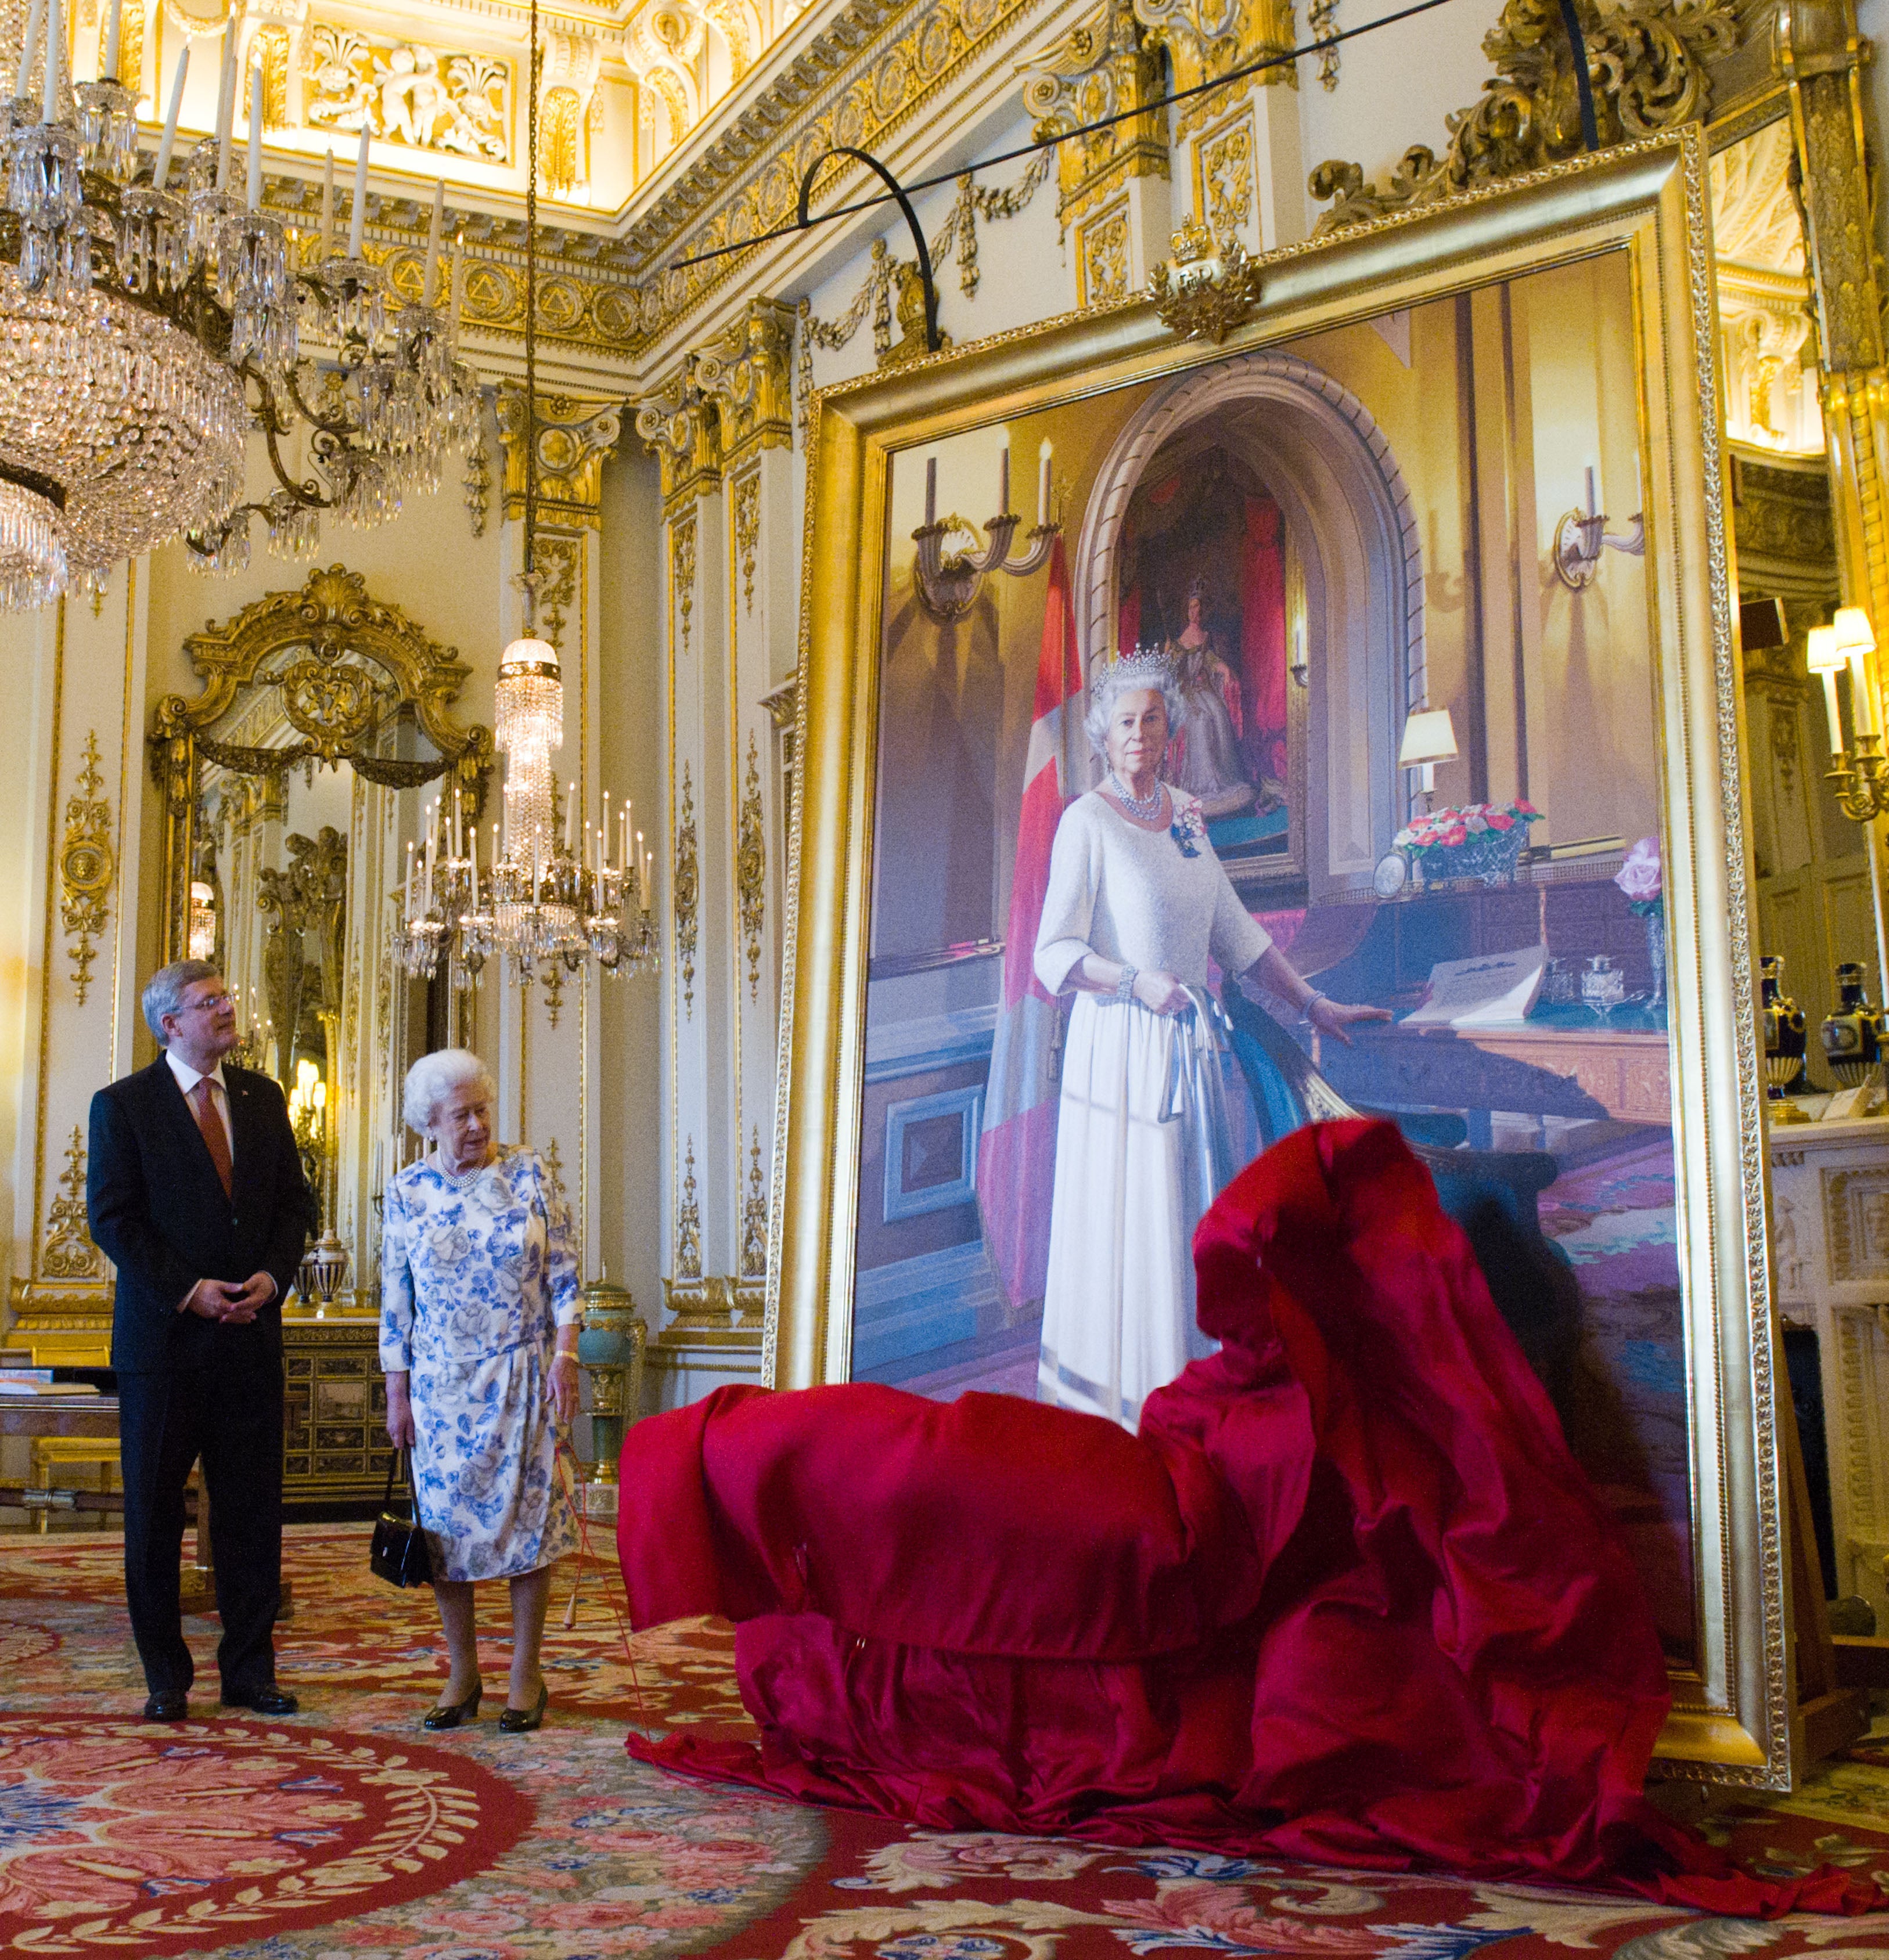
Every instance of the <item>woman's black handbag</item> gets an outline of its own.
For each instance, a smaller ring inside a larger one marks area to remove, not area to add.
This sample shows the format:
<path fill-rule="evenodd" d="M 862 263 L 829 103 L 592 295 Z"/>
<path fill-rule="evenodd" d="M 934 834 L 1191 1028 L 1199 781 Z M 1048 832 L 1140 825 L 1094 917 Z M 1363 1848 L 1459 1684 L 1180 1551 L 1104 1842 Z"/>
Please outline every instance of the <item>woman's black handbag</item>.
<path fill-rule="evenodd" d="M 417 1503 L 413 1489 L 409 1452 L 403 1448 L 390 1459 L 387 1491 L 373 1535 L 369 1556 L 371 1575 L 399 1588 L 431 1585 L 433 1580 L 431 1554 L 426 1535 L 418 1520 Z M 405 1516 L 395 1511 L 393 1497 L 396 1471 L 405 1465 L 408 1490 Z"/>

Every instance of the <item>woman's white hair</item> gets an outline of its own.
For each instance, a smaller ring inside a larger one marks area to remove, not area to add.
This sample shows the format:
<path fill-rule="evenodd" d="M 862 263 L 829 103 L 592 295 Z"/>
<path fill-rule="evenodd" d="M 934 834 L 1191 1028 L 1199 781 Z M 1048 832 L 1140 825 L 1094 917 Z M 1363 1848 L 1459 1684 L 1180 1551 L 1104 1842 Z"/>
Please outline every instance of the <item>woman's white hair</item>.
<path fill-rule="evenodd" d="M 1162 698 L 1171 737 L 1180 729 L 1186 715 L 1172 660 L 1163 655 L 1138 652 L 1101 665 L 1094 677 L 1085 725 L 1094 753 L 1105 760 L 1107 732 L 1117 700 L 1123 692 L 1139 690 L 1157 691 Z"/>
<path fill-rule="evenodd" d="M 470 1085 L 482 1086 L 489 1097 L 495 1099 L 497 1087 L 489 1071 L 476 1055 L 463 1048 L 437 1051 L 422 1056 L 408 1071 L 403 1084 L 402 1112 L 404 1121 L 416 1133 L 428 1134 L 438 1104 L 457 1089 Z"/>

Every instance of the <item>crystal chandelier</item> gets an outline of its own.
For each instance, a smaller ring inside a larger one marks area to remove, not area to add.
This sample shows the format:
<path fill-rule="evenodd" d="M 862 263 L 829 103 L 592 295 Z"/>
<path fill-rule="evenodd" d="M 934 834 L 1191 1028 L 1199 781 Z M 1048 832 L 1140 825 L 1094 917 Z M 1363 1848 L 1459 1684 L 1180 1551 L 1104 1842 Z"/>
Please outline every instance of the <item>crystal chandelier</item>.
<path fill-rule="evenodd" d="M 655 971 L 659 956 L 651 905 L 651 859 L 627 803 L 620 812 L 613 838 L 607 791 L 601 822 L 577 827 L 578 783 L 569 783 L 560 835 L 550 757 L 563 743 L 563 695 L 558 651 L 536 632 L 538 466 L 535 391 L 539 46 L 538 0 L 531 0 L 526 235 L 524 562 L 524 634 L 504 649 L 495 690 L 495 746 L 506 756 L 503 824 L 492 824 L 491 848 L 482 870 L 476 825 L 463 825 L 457 787 L 449 812 L 432 805 L 423 845 L 410 844 L 400 917 L 393 936 L 396 954 L 410 976 L 433 978 L 445 965 L 457 985 L 469 988 L 489 958 L 505 955 L 517 980 L 528 985 L 540 968 L 578 973 L 591 959 L 610 975 Z"/>
<path fill-rule="evenodd" d="M 272 549 L 301 556 L 317 549 L 319 512 L 333 508 L 358 524 L 391 517 L 406 492 L 436 483 L 444 452 L 476 438 L 480 409 L 476 380 L 454 355 L 448 313 L 436 302 L 441 200 L 438 196 L 423 299 L 398 307 L 390 327 L 385 278 L 362 254 L 368 134 L 362 131 L 347 256 L 332 257 L 332 165 L 321 239 L 309 269 L 297 269 L 282 224 L 262 211 L 263 81 L 253 73 L 247 199 L 229 189 L 238 18 L 226 28 L 216 138 L 198 146 L 174 189 L 170 173 L 189 51 L 179 56 L 163 137 L 148 177 L 141 180 L 134 90 L 116 79 L 121 0 L 112 0 L 100 80 L 65 85 L 62 0 L 33 0 L 20 51 L 14 97 L 0 103 L 8 173 L 0 235 L 0 608 L 18 609 L 49 603 L 75 578 L 100 581 L 110 565 L 184 533 L 202 568 L 233 571 L 247 562 L 250 516 L 263 515 Z M 246 438 L 260 425 L 278 487 L 263 504 L 243 504 Z M 306 424 L 312 474 L 291 473 L 281 454 L 281 438 Z M 44 75 L 37 119 L 27 91 L 43 52 Z"/>

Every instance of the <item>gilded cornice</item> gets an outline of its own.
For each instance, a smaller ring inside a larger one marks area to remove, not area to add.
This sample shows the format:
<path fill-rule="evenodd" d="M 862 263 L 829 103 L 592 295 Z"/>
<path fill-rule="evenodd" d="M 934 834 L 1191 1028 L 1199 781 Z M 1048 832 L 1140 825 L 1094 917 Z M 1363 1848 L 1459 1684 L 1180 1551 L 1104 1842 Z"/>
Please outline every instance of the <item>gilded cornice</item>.
<path fill-rule="evenodd" d="M 621 438 L 621 404 L 541 392 L 537 396 L 537 507 L 541 520 L 600 527 L 601 468 Z M 515 522 L 523 516 L 528 458 L 524 435 L 525 418 L 523 390 L 507 384 L 498 390 L 497 419 L 505 457 L 504 508 L 507 519 Z"/>
<path fill-rule="evenodd" d="M 881 150 L 1053 0 L 944 0 L 922 9 L 913 0 L 849 0 L 796 46 L 792 33 L 779 46 L 779 68 L 741 100 L 731 99 L 717 134 L 698 126 L 669 184 L 645 206 L 638 197 L 616 220 L 603 213 L 575 214 L 564 224 L 549 215 L 540 230 L 538 322 L 540 345 L 579 370 L 618 372 L 747 273 L 739 254 L 681 272 L 671 269 L 675 259 L 768 230 L 792 215 L 802 170 L 820 151 L 837 143 Z M 522 202 L 511 194 L 449 183 L 448 234 L 463 236 L 463 324 L 470 355 L 521 340 L 524 320 Z M 425 185 L 416 177 L 413 196 L 369 196 L 365 256 L 386 268 L 397 292 L 418 297 L 430 210 Z M 312 230 L 321 194 L 313 163 L 307 177 L 271 173 L 265 202 L 272 212 L 304 232 Z M 823 208 L 851 196 L 855 172 L 836 167 L 823 177 L 814 202 Z M 574 33 L 597 30 L 576 18 L 559 23 Z M 495 7 L 493 18 L 513 18 L 516 8 Z"/>
<path fill-rule="evenodd" d="M 696 377 L 698 357 L 691 355 L 639 406 L 636 418 L 636 433 L 658 458 L 662 496 L 666 505 L 685 501 L 718 487 L 721 480 L 722 458 L 721 418 L 715 400 L 705 392 Z"/>
<path fill-rule="evenodd" d="M 792 216 L 802 171 L 823 149 L 839 143 L 881 151 L 947 88 L 1043 7 L 1045 0 L 945 0 L 922 10 L 909 0 L 851 0 L 661 196 L 627 231 L 623 241 L 631 266 L 645 272 L 642 332 L 651 342 L 669 332 L 743 272 L 740 254 L 683 272 L 667 269 L 676 258 L 762 233 Z M 836 167 L 823 177 L 814 202 L 823 208 L 853 194 L 855 173 Z"/>
<path fill-rule="evenodd" d="M 792 447 L 793 412 L 792 362 L 795 318 L 794 309 L 772 300 L 757 299 L 706 348 L 696 355 L 693 365 L 696 385 L 716 403 L 723 460 L 731 469 L 753 449 Z"/>

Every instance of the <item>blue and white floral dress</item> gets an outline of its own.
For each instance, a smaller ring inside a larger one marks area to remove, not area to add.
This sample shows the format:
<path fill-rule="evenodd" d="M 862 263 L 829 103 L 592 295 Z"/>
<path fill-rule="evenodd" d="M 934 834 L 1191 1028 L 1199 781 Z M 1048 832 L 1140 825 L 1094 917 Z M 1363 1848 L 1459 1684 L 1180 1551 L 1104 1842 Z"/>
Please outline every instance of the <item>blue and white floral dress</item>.
<path fill-rule="evenodd" d="M 435 1155 L 406 1168 L 386 1188 L 384 1205 L 380 1360 L 384 1370 L 408 1370 L 416 1435 L 413 1465 L 419 1519 L 430 1537 L 435 1574 L 455 1582 L 518 1577 L 548 1564 L 577 1546 L 576 1522 L 555 1471 L 556 1430 L 548 1379 L 556 1328 L 579 1319 L 578 1278 L 565 1211 L 537 1154 L 524 1147 L 502 1147 L 493 1163 L 461 1176 L 443 1170 Z"/>

